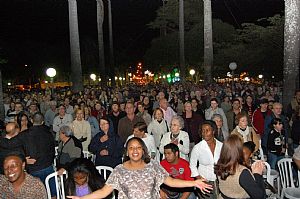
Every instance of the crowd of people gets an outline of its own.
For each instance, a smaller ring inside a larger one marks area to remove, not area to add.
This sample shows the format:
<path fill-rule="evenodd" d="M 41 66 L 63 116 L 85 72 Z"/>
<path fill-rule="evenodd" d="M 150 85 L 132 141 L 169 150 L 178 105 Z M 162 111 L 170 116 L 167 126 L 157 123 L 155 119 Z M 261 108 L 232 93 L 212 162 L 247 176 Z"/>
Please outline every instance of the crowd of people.
<path fill-rule="evenodd" d="M 0 172 L 5 175 L 0 178 L 0 192 L 8 183 L 13 188 L 2 192 L 14 198 L 20 194 L 28 194 L 20 187 L 25 180 L 36 180 L 32 176 L 38 177 L 44 184 L 46 176 L 57 170 L 61 174 L 66 171 L 70 174 L 67 180 L 67 194 L 74 198 L 107 198 L 115 188 L 118 192 L 118 198 L 197 198 L 216 198 L 220 196 L 224 198 L 264 198 L 265 194 L 262 174 L 264 166 L 263 160 L 267 160 L 272 169 L 277 169 L 276 163 L 287 155 L 294 156 L 295 163 L 299 166 L 300 138 L 300 90 L 295 92 L 295 96 L 287 107 L 282 107 L 280 86 L 274 83 L 267 83 L 260 85 L 236 83 L 234 88 L 226 84 L 218 84 L 202 86 L 189 83 L 183 84 L 170 84 L 128 85 L 123 88 L 85 88 L 83 92 L 73 93 L 67 89 L 56 89 L 52 95 L 44 91 L 20 92 L 9 93 L 5 99 L 5 128 L 0 139 Z M 95 175 L 95 166 L 108 166 L 114 168 L 106 183 L 100 175 Z M 96 156 L 93 163 L 89 160 L 83 159 L 83 153 L 88 151 Z M 54 181 L 50 181 L 51 195 L 56 196 Z M 45 189 L 40 187 L 40 183 L 35 183 L 31 190 Z M 236 191 L 232 190 L 230 186 L 237 186 Z M 23 171 L 16 172 L 16 168 Z M 191 187 L 198 187 L 198 191 Z M 13 178 L 18 175 L 18 180 Z"/>

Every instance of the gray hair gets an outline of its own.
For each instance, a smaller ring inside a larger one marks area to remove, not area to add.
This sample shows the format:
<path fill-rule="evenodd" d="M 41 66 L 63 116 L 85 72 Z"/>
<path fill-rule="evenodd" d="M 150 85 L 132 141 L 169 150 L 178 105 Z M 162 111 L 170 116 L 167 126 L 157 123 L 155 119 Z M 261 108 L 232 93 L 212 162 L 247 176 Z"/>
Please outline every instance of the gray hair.
<path fill-rule="evenodd" d="M 73 135 L 73 133 L 70 127 L 66 125 L 65 125 L 61 127 L 60 128 L 59 132 L 63 133 L 65 136 L 69 137 Z"/>
<path fill-rule="evenodd" d="M 222 115 L 218 114 L 213 114 L 211 121 L 212 119 L 213 121 L 217 118 L 221 119 L 223 122 L 223 118 Z"/>
<path fill-rule="evenodd" d="M 173 120 L 178 120 L 179 122 L 179 124 L 182 130 L 184 127 L 184 121 L 182 117 L 180 116 L 176 116 L 178 115 L 174 116 L 173 116 L 171 120 L 171 124 Z"/>

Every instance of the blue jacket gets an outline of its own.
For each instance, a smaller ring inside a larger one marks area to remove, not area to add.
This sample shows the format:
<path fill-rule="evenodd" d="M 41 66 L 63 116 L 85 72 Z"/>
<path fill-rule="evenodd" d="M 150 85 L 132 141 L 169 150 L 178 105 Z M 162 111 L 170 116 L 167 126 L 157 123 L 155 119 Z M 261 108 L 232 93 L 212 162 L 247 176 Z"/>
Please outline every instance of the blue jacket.
<path fill-rule="evenodd" d="M 109 166 L 113 168 L 118 165 L 122 163 L 122 159 L 123 151 L 124 150 L 122 142 L 119 136 L 114 133 L 112 125 L 112 122 L 110 122 L 110 126 L 108 134 L 108 140 L 104 142 L 100 142 L 100 138 L 106 134 L 104 132 L 100 130 L 100 132 L 93 137 L 89 146 L 89 151 L 96 155 L 95 165 L 98 166 Z M 108 149 L 108 156 L 102 156 L 100 155 L 100 151 L 104 149 Z"/>

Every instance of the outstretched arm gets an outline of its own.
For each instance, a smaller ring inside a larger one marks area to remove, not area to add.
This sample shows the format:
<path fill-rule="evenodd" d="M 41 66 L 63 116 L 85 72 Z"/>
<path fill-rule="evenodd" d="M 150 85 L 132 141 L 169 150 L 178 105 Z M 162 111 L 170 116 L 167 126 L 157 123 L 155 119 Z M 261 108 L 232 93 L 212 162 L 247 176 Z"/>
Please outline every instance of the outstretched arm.
<path fill-rule="evenodd" d="M 203 193 L 207 192 L 209 193 L 212 188 L 213 190 L 212 185 L 206 184 L 204 179 L 198 179 L 194 181 L 188 181 L 179 179 L 175 179 L 171 177 L 168 176 L 164 181 L 164 185 L 165 184 L 171 187 L 181 188 L 190 187 L 196 187 L 200 189 Z"/>
<path fill-rule="evenodd" d="M 82 197 L 74 196 L 67 196 L 67 198 L 76 199 L 96 199 L 103 198 L 107 197 L 111 192 L 112 194 L 113 188 L 109 185 L 105 184 L 105 186 L 103 188 L 96 191 L 92 193 Z"/>

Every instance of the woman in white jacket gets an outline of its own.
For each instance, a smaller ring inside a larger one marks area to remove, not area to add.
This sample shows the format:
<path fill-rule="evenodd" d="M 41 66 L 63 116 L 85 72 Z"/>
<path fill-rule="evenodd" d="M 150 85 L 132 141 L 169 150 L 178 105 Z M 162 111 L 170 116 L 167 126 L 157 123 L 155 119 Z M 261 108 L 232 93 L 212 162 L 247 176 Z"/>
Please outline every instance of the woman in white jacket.
<path fill-rule="evenodd" d="M 163 135 L 169 131 L 169 128 L 166 121 L 163 117 L 163 113 L 161 109 L 159 108 L 158 108 L 154 110 L 153 115 L 153 119 L 150 123 L 147 128 L 147 132 L 151 135 L 153 135 L 157 149 L 159 149 L 160 143 L 163 136 Z"/>
<path fill-rule="evenodd" d="M 179 148 L 180 153 L 180 157 L 188 161 L 189 161 L 188 157 L 189 151 L 189 145 L 190 141 L 189 140 L 189 136 L 187 132 L 181 130 L 184 126 L 184 121 L 182 117 L 178 116 L 173 116 L 171 120 L 170 132 L 164 134 L 161 140 L 160 147 L 159 146 L 160 153 L 162 153 L 163 155 L 164 150 L 164 146 L 170 143 L 172 143 L 176 144 Z"/>

